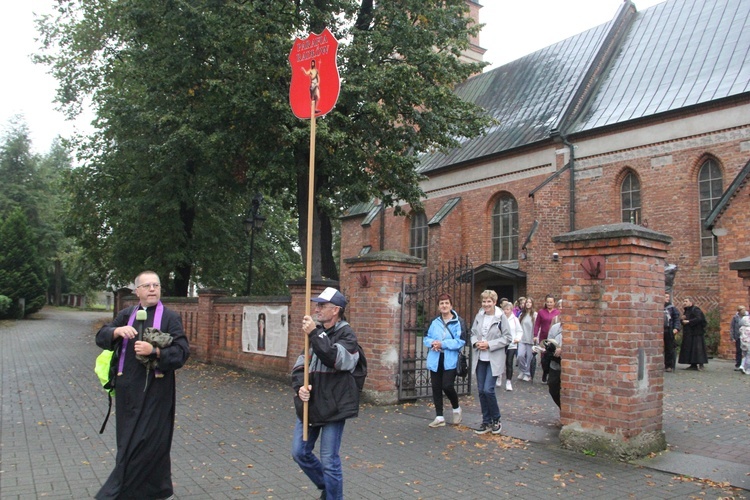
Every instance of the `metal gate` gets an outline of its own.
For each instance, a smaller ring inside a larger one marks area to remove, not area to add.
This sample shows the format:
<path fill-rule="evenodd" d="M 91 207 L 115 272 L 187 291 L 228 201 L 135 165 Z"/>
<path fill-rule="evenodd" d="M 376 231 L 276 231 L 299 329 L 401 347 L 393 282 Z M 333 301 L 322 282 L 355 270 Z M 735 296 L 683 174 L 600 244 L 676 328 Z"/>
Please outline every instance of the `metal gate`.
<path fill-rule="evenodd" d="M 423 345 L 423 337 L 427 330 L 431 321 L 438 315 L 437 299 L 440 294 L 447 293 L 451 295 L 454 309 L 466 322 L 470 330 L 474 315 L 473 311 L 480 306 L 473 304 L 474 272 L 468 257 L 461 257 L 432 271 L 425 270 L 415 276 L 405 277 L 402 283 L 401 300 L 402 305 L 399 359 L 398 394 L 399 400 L 410 400 L 432 396 L 429 371 L 426 366 L 426 360 L 429 349 Z M 471 393 L 472 372 L 464 378 L 456 377 L 456 389 L 460 395 Z M 467 342 L 463 352 L 469 357 L 471 367 L 471 349 Z"/>

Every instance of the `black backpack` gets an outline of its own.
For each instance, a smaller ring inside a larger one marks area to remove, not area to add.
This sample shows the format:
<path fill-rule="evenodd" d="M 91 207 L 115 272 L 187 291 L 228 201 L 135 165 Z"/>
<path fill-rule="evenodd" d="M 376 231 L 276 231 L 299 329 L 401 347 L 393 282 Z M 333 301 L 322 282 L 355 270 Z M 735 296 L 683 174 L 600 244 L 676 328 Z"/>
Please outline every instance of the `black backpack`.
<path fill-rule="evenodd" d="M 359 358 L 356 366 L 352 373 L 354 377 L 359 391 L 362 392 L 368 372 L 367 367 L 367 360 L 363 349 L 361 345 L 357 341 L 357 349 L 359 356 Z"/>
<path fill-rule="evenodd" d="M 356 382 L 359 391 L 362 392 L 368 372 L 367 367 L 367 360 L 363 349 L 359 342 L 357 342 L 357 350 L 359 357 L 357 364 L 352 372 Z M 350 323 L 343 320 L 337 324 L 335 331 Z"/>

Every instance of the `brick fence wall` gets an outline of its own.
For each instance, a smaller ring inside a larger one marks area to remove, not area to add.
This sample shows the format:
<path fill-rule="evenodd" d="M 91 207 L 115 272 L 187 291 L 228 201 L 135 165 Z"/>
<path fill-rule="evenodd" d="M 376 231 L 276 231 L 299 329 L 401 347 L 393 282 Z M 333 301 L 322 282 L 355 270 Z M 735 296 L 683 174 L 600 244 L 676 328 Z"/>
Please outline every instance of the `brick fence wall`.
<path fill-rule="evenodd" d="M 289 297 L 236 298 L 226 296 L 226 292 L 220 290 L 204 289 L 199 291 L 199 298 L 180 298 L 166 297 L 161 300 L 165 306 L 180 314 L 186 334 L 190 343 L 192 359 L 208 363 L 213 363 L 241 368 L 255 373 L 282 379 L 287 377 L 291 370 L 290 356 L 282 357 L 246 352 L 242 351 L 242 329 L 243 307 L 255 305 L 292 305 Z M 121 308 L 137 304 L 137 297 L 127 294 L 119 301 Z M 293 331 L 290 327 L 290 349 L 292 344 Z M 290 319 L 292 310 L 290 306 Z"/>
<path fill-rule="evenodd" d="M 197 298 L 162 298 L 164 305 L 180 314 L 190 344 L 192 360 L 238 367 L 262 375 L 287 380 L 297 358 L 304 349 L 304 338 L 300 327 L 303 316 L 310 311 L 306 290 L 306 284 L 304 280 L 288 283 L 291 296 L 277 297 L 228 297 L 223 290 L 201 289 Z M 397 252 L 375 252 L 366 256 L 346 260 L 348 281 L 313 280 L 311 284 L 311 297 L 315 297 L 328 286 L 339 287 L 350 302 L 345 312 L 368 358 L 368 376 L 364 391 L 365 400 L 386 404 L 396 402 L 399 362 L 398 348 L 401 325 L 401 308 L 399 299 L 403 277 L 416 273 L 422 268 L 421 261 Z M 282 357 L 242 351 L 243 307 L 252 305 L 289 306 L 289 332 L 286 356 Z M 118 290 L 116 298 L 116 311 L 137 303 L 137 298 L 131 294 L 129 289 Z"/>

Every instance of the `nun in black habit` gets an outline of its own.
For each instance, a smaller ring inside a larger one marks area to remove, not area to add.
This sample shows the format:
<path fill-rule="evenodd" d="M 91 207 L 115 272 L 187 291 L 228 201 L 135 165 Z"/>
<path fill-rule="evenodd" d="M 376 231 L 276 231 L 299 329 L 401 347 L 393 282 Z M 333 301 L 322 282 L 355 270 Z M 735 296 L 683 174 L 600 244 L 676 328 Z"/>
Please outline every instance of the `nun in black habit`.
<path fill-rule="evenodd" d="M 118 373 L 115 378 L 116 436 L 117 452 L 114 470 L 96 495 L 96 499 L 166 499 L 173 495 L 170 452 L 173 435 L 176 400 L 176 388 L 175 371 L 184 365 L 189 355 L 189 346 L 179 315 L 163 306 L 160 300 L 160 285 L 158 276 L 151 272 L 144 272 L 135 279 L 136 293 L 140 300 L 140 305 L 120 311 L 114 321 L 101 328 L 95 337 L 98 347 L 114 351 L 112 366 Z M 170 346 L 160 348 L 138 339 L 138 329 L 154 327 L 173 336 Z M 136 358 L 136 354 L 157 361 L 156 370 L 151 370 Z M 137 310 L 145 308 L 147 318 L 141 325 L 137 318 Z"/>

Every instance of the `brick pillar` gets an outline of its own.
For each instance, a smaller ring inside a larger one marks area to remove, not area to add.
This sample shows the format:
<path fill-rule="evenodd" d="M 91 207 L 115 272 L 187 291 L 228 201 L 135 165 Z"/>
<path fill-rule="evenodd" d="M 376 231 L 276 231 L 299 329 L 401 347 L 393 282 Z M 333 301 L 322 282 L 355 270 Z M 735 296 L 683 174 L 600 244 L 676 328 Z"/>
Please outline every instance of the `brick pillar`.
<path fill-rule="evenodd" d="M 401 303 L 400 299 L 403 277 L 417 274 L 422 268 L 423 260 L 395 251 L 381 251 L 343 260 L 348 269 L 344 275 L 347 281 L 341 283 L 343 292 L 349 302 L 348 319 L 368 357 L 368 375 L 363 395 L 366 400 L 378 404 L 395 404 L 398 400 L 397 383 L 399 379 L 399 342 L 401 331 Z"/>
<path fill-rule="evenodd" d="M 129 288 L 118 288 L 114 293 L 113 319 L 116 317 L 120 310 L 124 309 L 126 307 L 124 301 L 125 298 L 133 295 L 133 291 Z"/>
<path fill-rule="evenodd" d="M 200 289 L 198 292 L 198 303 L 196 340 L 190 342 L 191 352 L 195 353 L 195 357 L 207 363 L 212 362 L 212 347 L 218 344 L 219 331 L 216 330 L 214 322 L 214 303 L 217 298 L 228 295 L 225 290 L 215 289 Z"/>
<path fill-rule="evenodd" d="M 302 321 L 306 311 L 306 282 L 304 279 L 287 282 L 291 297 L 289 313 L 289 332 L 287 353 L 288 367 L 288 373 L 290 373 L 300 353 L 304 352 L 304 346 L 305 340 L 301 329 Z M 315 297 L 321 293 L 325 288 L 330 287 L 339 288 L 339 282 L 334 280 L 316 279 L 311 281 L 311 298 Z M 348 306 L 344 316 L 348 316 Z M 310 313 L 314 312 L 311 306 Z"/>
<path fill-rule="evenodd" d="M 732 270 L 737 271 L 738 277 L 742 279 L 743 286 L 747 288 L 748 294 L 748 303 L 750 303 L 750 256 L 736 261 L 731 262 L 729 265 L 729 269 Z"/>
<path fill-rule="evenodd" d="M 663 302 L 665 287 L 664 268 L 670 237 L 634 224 L 623 223 L 595 227 L 564 234 L 553 238 L 562 261 L 563 337 L 562 362 L 561 419 L 563 426 L 560 436 L 562 446 L 570 449 L 595 451 L 600 455 L 628 459 L 667 449 L 662 428 L 663 398 Z"/>

